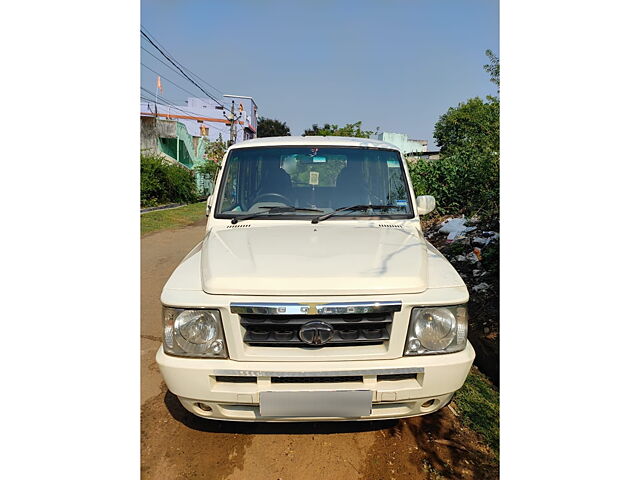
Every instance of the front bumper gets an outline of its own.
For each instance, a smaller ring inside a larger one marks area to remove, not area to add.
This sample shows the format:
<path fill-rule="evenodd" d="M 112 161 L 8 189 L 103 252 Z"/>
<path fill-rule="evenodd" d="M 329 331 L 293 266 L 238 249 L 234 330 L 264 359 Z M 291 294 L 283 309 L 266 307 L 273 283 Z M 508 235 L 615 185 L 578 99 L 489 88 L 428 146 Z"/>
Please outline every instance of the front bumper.
<path fill-rule="evenodd" d="M 249 421 L 295 421 L 360 420 L 399 418 L 433 413 L 447 404 L 455 392 L 463 385 L 475 357 L 475 351 L 468 341 L 465 350 L 457 353 L 427 356 L 404 357 L 388 360 L 305 362 L 242 362 L 226 359 L 200 359 L 176 357 L 165 354 L 161 346 L 155 358 L 169 390 L 176 395 L 187 410 L 201 417 L 222 420 Z M 370 415 L 355 418 L 341 417 L 269 417 L 260 415 L 260 393 L 278 391 L 288 392 L 345 391 L 351 390 L 371 390 L 373 402 Z M 354 382 L 344 377 L 354 376 Z M 315 379 L 310 384 L 308 376 Z"/>

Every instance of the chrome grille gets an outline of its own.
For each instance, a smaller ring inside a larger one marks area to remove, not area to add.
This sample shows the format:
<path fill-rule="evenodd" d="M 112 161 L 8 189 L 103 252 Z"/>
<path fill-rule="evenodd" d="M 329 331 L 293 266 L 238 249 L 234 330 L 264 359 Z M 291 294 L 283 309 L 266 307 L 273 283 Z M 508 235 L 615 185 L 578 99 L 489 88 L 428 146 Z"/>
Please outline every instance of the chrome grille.
<path fill-rule="evenodd" d="M 245 344 L 259 346 L 274 346 L 314 348 L 357 345 L 372 345 L 381 344 L 389 340 L 394 312 L 400 311 L 402 305 L 400 301 L 352 302 L 319 304 L 313 303 L 231 303 L 230 308 L 231 312 L 239 315 L 240 323 L 244 330 L 243 340 Z"/>
<path fill-rule="evenodd" d="M 297 346 L 313 348 L 329 346 L 371 345 L 380 344 L 389 340 L 393 314 L 387 313 L 381 314 L 350 315 L 334 316 L 327 315 L 319 316 L 299 316 L 241 315 L 240 323 L 245 330 L 244 337 L 244 343 L 249 345 L 264 346 Z M 322 345 L 309 345 L 301 340 L 299 333 L 301 327 L 309 322 L 315 320 L 322 321 L 332 327 L 334 331 L 333 337 L 326 343 Z"/>

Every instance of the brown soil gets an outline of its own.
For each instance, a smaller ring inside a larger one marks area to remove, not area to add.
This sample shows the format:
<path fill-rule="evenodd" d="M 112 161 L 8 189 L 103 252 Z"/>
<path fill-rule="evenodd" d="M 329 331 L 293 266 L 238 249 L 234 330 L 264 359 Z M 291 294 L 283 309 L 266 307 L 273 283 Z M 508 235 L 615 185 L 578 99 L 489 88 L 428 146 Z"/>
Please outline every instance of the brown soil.
<path fill-rule="evenodd" d="M 161 337 L 159 294 L 164 283 L 181 258 L 204 236 L 204 220 L 192 226 L 176 230 L 153 233 L 141 239 L 141 403 L 141 471 L 143 479 L 284 479 L 358 479 L 365 480 L 398 479 L 498 479 L 497 464 L 486 446 L 479 442 L 476 434 L 463 426 L 449 407 L 433 415 L 398 421 L 274 424 L 223 422 L 201 419 L 184 410 L 175 396 L 166 390 L 153 359 Z"/>

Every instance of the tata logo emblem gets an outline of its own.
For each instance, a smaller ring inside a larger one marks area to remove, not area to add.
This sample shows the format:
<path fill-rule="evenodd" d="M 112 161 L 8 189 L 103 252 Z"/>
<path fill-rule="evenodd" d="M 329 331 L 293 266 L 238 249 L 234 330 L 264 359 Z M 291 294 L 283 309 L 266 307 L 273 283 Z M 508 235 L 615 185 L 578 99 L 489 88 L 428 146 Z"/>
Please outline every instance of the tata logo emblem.
<path fill-rule="evenodd" d="M 332 326 L 322 321 L 310 321 L 300 327 L 299 334 L 299 338 L 305 343 L 311 345 L 323 345 L 330 341 L 334 335 L 334 330 Z"/>

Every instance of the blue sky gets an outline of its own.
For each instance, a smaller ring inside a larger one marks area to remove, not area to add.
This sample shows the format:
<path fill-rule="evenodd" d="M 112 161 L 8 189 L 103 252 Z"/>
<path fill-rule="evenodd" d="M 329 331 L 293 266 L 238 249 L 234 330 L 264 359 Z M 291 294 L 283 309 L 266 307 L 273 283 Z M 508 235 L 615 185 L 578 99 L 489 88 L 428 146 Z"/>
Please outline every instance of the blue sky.
<path fill-rule="evenodd" d="M 489 48 L 499 55 L 499 4 L 498 0 L 384 1 L 256 1 L 199 1 L 141 0 L 141 23 L 164 47 L 187 67 L 223 92 L 254 97 L 259 108 L 259 115 L 286 121 L 295 136 L 314 123 L 344 124 L 362 120 L 365 129 L 406 133 L 412 138 L 427 138 L 434 149 L 432 134 L 435 121 L 449 108 L 471 97 L 495 94 L 496 90 L 481 66 L 488 62 L 483 52 Z M 197 90 L 141 50 L 142 62 L 188 90 Z M 189 96 L 165 80 L 165 97 L 182 102 Z M 155 91 L 155 74 L 142 67 L 141 85 Z"/>

